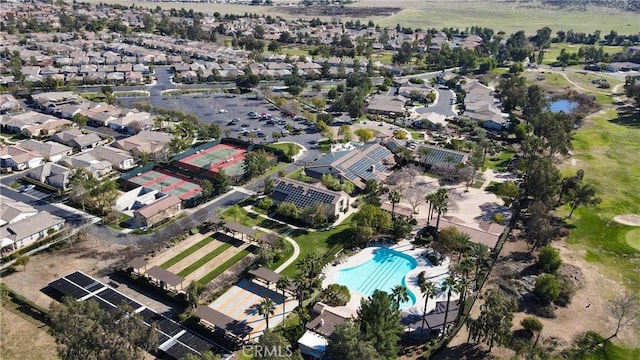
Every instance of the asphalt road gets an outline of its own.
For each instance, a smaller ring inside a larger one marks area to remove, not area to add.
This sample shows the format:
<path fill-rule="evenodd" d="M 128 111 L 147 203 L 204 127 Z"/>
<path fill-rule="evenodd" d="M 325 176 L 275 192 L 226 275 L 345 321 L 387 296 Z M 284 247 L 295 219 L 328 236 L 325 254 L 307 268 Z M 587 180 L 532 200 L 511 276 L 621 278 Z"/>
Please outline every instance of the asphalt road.
<path fill-rule="evenodd" d="M 438 93 L 438 99 L 436 103 L 424 108 L 420 108 L 416 109 L 416 112 L 421 113 L 436 113 L 444 115 L 448 117 L 452 117 L 456 115 L 455 111 L 453 109 L 453 102 L 456 98 L 454 92 L 449 89 L 441 89 L 438 87 L 435 88 Z"/>

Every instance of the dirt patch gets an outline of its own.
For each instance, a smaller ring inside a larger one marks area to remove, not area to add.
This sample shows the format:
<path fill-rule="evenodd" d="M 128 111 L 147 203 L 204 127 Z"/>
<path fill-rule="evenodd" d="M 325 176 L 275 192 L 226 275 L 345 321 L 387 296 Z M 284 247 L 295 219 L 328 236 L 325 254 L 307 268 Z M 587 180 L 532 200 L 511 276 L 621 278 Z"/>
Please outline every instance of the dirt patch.
<path fill-rule="evenodd" d="M 51 335 L 35 324 L 7 309 L 0 306 L 0 329 L 2 329 L 2 335 L 0 343 L 0 354 L 3 359 L 19 359 L 42 360 L 57 359 L 57 354 L 55 340 Z"/>
<path fill-rule="evenodd" d="M 309 16 L 313 17 L 320 16 L 343 16 L 357 18 L 365 18 L 377 16 L 390 16 L 401 11 L 402 9 L 398 7 L 349 7 L 327 6 L 290 6 L 278 8 L 286 13 L 297 16 Z"/>
<path fill-rule="evenodd" d="M 632 214 L 627 214 L 625 215 L 619 215 L 614 217 L 613 220 L 621 224 L 629 226 L 640 226 L 640 215 Z"/>
<path fill-rule="evenodd" d="M 75 242 L 73 245 L 33 256 L 24 270 L 20 266 L 18 271 L 3 277 L 1 281 L 14 291 L 24 296 L 38 305 L 48 309 L 52 299 L 41 290 L 47 287 L 49 282 L 74 271 L 79 270 L 101 279 L 106 279 L 107 275 L 111 273 L 115 265 L 120 263 L 127 254 L 131 252 L 129 247 L 92 238 Z"/>

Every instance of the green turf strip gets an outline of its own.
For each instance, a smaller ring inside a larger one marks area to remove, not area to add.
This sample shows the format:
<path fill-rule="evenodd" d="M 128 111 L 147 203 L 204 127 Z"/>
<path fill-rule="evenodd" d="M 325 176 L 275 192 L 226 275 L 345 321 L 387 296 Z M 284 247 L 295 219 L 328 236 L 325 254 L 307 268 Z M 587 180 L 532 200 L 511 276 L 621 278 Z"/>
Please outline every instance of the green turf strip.
<path fill-rule="evenodd" d="M 206 284 L 227 270 L 239 261 L 250 253 L 247 249 L 241 251 L 237 254 L 219 266 L 214 270 L 206 275 L 198 281 L 200 284 L 204 285 Z"/>
<path fill-rule="evenodd" d="M 166 269 L 176 264 L 188 256 L 192 254 L 196 251 L 205 246 L 215 239 L 212 237 L 208 237 L 193 245 L 169 260 L 164 263 L 160 265 L 161 268 Z"/>
<path fill-rule="evenodd" d="M 193 272 L 222 253 L 232 245 L 228 243 L 225 243 L 220 246 L 204 256 L 197 261 L 193 263 L 178 273 L 179 276 L 185 277 Z"/>

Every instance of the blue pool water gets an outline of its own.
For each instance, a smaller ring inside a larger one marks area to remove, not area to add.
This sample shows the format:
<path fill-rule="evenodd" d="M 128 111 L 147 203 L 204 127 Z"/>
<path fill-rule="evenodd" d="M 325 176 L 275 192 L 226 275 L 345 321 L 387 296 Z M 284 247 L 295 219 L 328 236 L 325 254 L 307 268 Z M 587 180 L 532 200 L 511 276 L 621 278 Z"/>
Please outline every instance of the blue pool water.
<path fill-rule="evenodd" d="M 564 99 L 558 99 L 560 100 L 555 100 L 550 102 L 549 105 L 551 111 L 554 112 L 560 112 L 560 111 L 564 112 L 568 114 L 571 113 L 577 108 L 578 104 L 576 102 Z"/>
<path fill-rule="evenodd" d="M 373 258 L 365 263 L 351 268 L 344 269 L 338 272 L 335 277 L 336 283 L 347 286 L 351 291 L 355 291 L 363 295 L 368 296 L 372 295 L 375 290 L 381 290 L 390 293 L 393 287 L 397 285 L 401 285 L 406 286 L 405 275 L 417 266 L 417 261 L 411 256 L 390 249 L 382 248 L 377 250 Z M 405 308 L 415 305 L 416 301 L 416 296 L 409 290 L 409 301 L 400 304 L 400 308 Z"/>

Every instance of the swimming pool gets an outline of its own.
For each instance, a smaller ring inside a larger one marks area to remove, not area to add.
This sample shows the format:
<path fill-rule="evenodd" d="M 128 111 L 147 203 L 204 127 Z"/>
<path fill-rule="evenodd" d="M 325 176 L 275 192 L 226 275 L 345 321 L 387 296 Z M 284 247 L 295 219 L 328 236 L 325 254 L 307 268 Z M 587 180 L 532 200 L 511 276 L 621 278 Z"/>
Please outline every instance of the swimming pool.
<path fill-rule="evenodd" d="M 397 285 L 407 286 L 405 277 L 408 272 L 417 267 L 417 261 L 411 256 L 386 248 L 380 248 L 375 253 L 374 257 L 370 260 L 360 265 L 338 271 L 334 279 L 336 283 L 347 286 L 351 290 L 359 293 L 367 297 L 372 295 L 375 290 L 381 290 L 390 293 L 393 287 Z M 409 289 L 409 300 L 400 304 L 400 308 L 406 308 L 415 305 L 416 301 L 416 296 Z"/>

